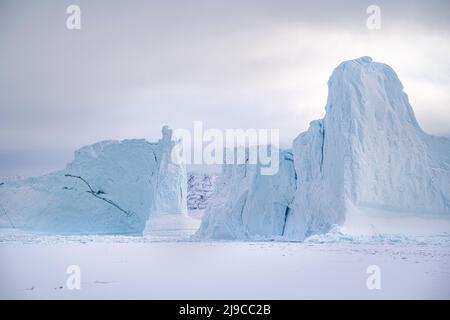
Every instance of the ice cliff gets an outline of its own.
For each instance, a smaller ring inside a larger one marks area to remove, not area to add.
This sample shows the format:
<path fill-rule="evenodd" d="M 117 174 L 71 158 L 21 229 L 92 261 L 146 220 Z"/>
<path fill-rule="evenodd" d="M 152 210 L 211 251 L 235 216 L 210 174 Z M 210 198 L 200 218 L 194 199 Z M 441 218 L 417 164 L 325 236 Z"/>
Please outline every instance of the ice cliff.
<path fill-rule="evenodd" d="M 281 237 L 301 240 L 308 236 L 327 232 L 335 225 L 351 228 L 378 228 L 371 219 L 382 217 L 419 217 L 423 218 L 450 217 L 450 139 L 443 137 L 433 137 L 422 131 L 417 122 L 402 85 L 395 72 L 385 64 L 373 62 L 369 56 L 344 62 L 335 69 L 328 83 L 329 92 L 324 119 L 313 121 L 308 131 L 298 135 L 293 144 L 293 160 L 286 160 L 286 155 L 279 173 L 273 176 L 261 176 L 252 168 L 243 164 L 229 168 L 225 166 L 220 188 L 212 200 L 197 236 L 207 238 L 233 238 Z M 407 227 L 408 219 L 400 223 L 400 230 Z"/>
<path fill-rule="evenodd" d="M 229 239 L 244 239 L 256 236 L 263 238 L 271 237 L 275 235 L 284 235 L 285 222 L 290 212 L 296 186 L 294 166 L 292 153 L 288 151 L 279 151 L 279 169 L 276 175 L 261 175 L 260 164 L 249 164 L 247 160 L 246 164 L 224 164 L 221 175 L 218 179 L 215 191 L 206 210 L 202 223 L 195 237 L 204 238 Z"/>
<path fill-rule="evenodd" d="M 164 126 L 162 139 L 156 143 L 150 143 L 144 140 L 105 141 L 84 147 L 75 152 L 75 158 L 64 170 L 39 177 L 7 182 L 0 186 L 1 226 L 9 227 L 12 221 L 15 227 L 45 232 L 70 233 L 112 233 L 142 234 L 149 217 L 164 213 L 186 213 L 186 171 L 184 167 L 170 162 L 170 152 L 176 142 L 172 140 L 171 130 Z"/>

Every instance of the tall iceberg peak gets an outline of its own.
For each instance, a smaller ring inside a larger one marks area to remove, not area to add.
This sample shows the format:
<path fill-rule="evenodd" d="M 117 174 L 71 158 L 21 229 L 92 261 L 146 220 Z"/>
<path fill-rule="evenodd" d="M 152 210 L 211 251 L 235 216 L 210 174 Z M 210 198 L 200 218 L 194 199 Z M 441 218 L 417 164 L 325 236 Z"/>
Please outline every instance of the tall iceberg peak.
<path fill-rule="evenodd" d="M 172 138 L 173 131 L 166 126 L 165 125 L 162 129 L 162 139 L 160 139 L 158 143 L 159 151 L 159 164 L 157 182 L 156 180 L 157 186 L 155 196 L 154 207 L 153 212 L 161 214 L 187 213 L 187 175 L 185 165 L 180 161 L 173 161 L 172 156 L 176 155 L 176 153 L 172 154 L 172 150 L 179 141 L 174 141 Z"/>
<path fill-rule="evenodd" d="M 423 132 L 417 122 L 407 96 L 403 91 L 403 86 L 392 68 L 384 64 L 373 62 L 368 56 L 358 59 L 342 63 L 335 69 L 328 83 L 329 91 L 325 117 L 322 121 L 321 132 L 313 124 L 306 134 L 300 135 L 294 142 L 294 155 L 297 173 L 299 177 L 310 174 L 310 170 L 320 171 L 321 175 L 316 175 L 310 180 L 299 180 L 294 207 L 295 212 L 288 226 L 287 233 L 292 237 L 303 238 L 312 234 L 326 232 L 335 224 L 364 229 L 369 224 L 373 224 L 371 217 L 376 216 L 392 217 L 409 215 L 425 217 L 440 216 L 450 216 L 450 140 L 431 136 Z M 301 228 L 305 233 L 299 232 L 299 226 L 308 225 L 307 229 Z M 354 220 L 361 222 L 357 227 L 352 225 Z"/>
<path fill-rule="evenodd" d="M 386 64 L 373 62 L 370 57 L 364 57 L 357 59 L 344 62 L 339 65 L 334 71 L 328 82 L 329 94 L 326 108 L 327 116 L 330 117 L 329 113 L 337 112 L 344 116 L 356 117 L 360 114 L 366 117 L 375 116 L 375 120 L 382 126 L 386 126 L 391 123 L 382 123 L 382 121 L 388 118 L 387 112 L 389 113 L 403 124 L 408 124 L 420 129 L 408 100 L 407 96 L 403 91 L 403 86 L 394 70 Z M 332 110 L 336 106 L 338 110 Z"/>
<path fill-rule="evenodd" d="M 378 220 L 413 216 L 427 219 L 435 217 L 450 219 L 450 140 L 443 137 L 434 137 L 422 132 L 400 81 L 392 68 L 384 64 L 375 62 L 368 56 L 357 59 L 341 63 L 334 71 L 328 82 L 329 91 L 324 119 L 311 122 L 309 130 L 299 135 L 293 142 L 293 171 L 288 176 L 296 176 L 296 185 L 282 235 L 287 238 L 301 240 L 308 236 L 328 232 L 336 223 L 351 232 L 378 228 Z M 217 237 L 216 233 L 206 230 L 219 230 L 230 223 L 240 213 L 233 212 L 241 198 L 232 197 L 227 200 L 220 199 L 221 203 L 229 202 L 228 207 L 220 210 L 220 218 L 215 218 L 215 200 L 211 199 L 210 210 L 206 212 L 204 225 L 209 228 L 201 228 L 199 234 L 205 237 Z M 252 218 L 271 224 L 265 217 L 274 215 L 274 208 L 264 206 Z M 252 231 L 242 219 L 237 229 L 248 238 L 260 235 Z M 249 195 L 262 187 L 256 183 L 243 183 L 250 186 L 246 191 Z M 264 190 L 259 201 L 265 202 L 272 190 Z M 400 223 L 400 233 L 408 227 L 408 219 Z M 272 226 L 266 225 L 266 230 L 276 230 Z M 280 236 L 278 232 L 271 232 L 273 237 Z"/>

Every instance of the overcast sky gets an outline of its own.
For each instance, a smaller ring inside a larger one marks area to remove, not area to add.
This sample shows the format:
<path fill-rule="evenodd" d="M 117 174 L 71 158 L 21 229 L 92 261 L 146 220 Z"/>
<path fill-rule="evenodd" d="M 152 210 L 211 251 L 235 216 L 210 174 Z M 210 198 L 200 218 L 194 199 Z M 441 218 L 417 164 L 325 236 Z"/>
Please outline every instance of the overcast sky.
<path fill-rule="evenodd" d="M 280 128 L 282 146 L 289 147 L 293 138 L 308 127 L 309 121 L 323 117 L 327 94 L 327 81 L 333 70 L 340 62 L 366 55 L 392 66 L 401 79 L 420 124 L 429 133 L 450 136 L 450 54 L 449 1 L 312 1 L 224 1 L 102 1 L 98 0 L 44 1 L 0 0 L 0 176 L 39 174 L 62 168 L 71 160 L 74 150 L 84 145 L 108 139 L 143 138 L 154 141 L 159 138 L 162 125 L 191 129 L 193 120 L 202 120 L 208 128 Z M 81 30 L 67 30 L 66 25 L 66 7 L 74 3 L 81 7 Z M 370 30 L 366 28 L 367 6 L 377 4 L 381 9 L 381 30 Z"/>

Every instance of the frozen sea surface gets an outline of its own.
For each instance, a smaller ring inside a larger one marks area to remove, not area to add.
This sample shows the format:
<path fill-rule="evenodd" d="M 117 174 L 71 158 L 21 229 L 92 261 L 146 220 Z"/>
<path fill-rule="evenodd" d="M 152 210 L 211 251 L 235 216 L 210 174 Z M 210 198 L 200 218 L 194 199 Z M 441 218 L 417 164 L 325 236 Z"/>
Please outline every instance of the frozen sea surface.
<path fill-rule="evenodd" d="M 311 238 L 304 242 L 206 242 L 190 241 L 187 235 L 169 237 L 89 236 L 47 236 L 9 230 L 0 230 L 0 299 L 242 299 L 315 299 L 320 298 L 353 299 L 450 299 L 450 236 L 446 234 L 430 237 L 377 236 L 353 238 L 336 232 Z M 69 265 L 78 265 L 81 271 L 81 290 L 68 290 L 66 283 L 68 276 L 66 270 Z M 381 271 L 381 290 L 369 290 L 366 285 L 368 276 L 366 272 L 369 265 L 378 265 Z"/>

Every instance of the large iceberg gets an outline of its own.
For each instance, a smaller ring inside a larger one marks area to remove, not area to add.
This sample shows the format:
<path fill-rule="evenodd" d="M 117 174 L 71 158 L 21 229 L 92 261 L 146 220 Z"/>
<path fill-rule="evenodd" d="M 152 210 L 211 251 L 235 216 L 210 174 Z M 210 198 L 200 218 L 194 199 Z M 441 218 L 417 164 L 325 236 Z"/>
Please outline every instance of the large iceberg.
<path fill-rule="evenodd" d="M 148 219 L 159 214 L 186 214 L 186 168 L 171 161 L 170 154 L 173 147 L 177 142 L 172 140 L 172 131 L 164 126 L 162 139 L 155 144 L 143 140 L 105 141 L 84 147 L 75 152 L 75 158 L 64 170 L 39 177 L 3 183 L 0 187 L 0 226 L 5 227 L 14 226 L 20 228 L 44 232 L 77 233 L 142 234 Z"/>
<path fill-rule="evenodd" d="M 344 62 L 335 69 L 328 83 L 329 91 L 325 118 L 311 122 L 310 128 L 295 139 L 293 146 L 293 167 L 285 166 L 285 170 L 272 177 L 263 177 L 255 173 L 250 177 L 237 173 L 245 169 L 238 166 L 224 170 L 223 184 L 227 186 L 213 198 L 197 236 L 209 238 L 252 238 L 263 236 L 282 237 L 301 240 L 308 236 L 327 232 L 335 225 L 354 231 L 377 229 L 381 218 L 388 219 L 387 225 L 391 225 L 389 218 L 412 217 L 429 221 L 434 218 L 450 219 L 450 139 L 443 137 L 434 137 L 427 134 L 419 127 L 402 85 L 393 69 L 384 64 L 373 62 L 369 56 Z M 410 220 L 404 219 L 399 222 L 399 231 L 406 230 Z M 281 219 L 280 210 L 284 205 L 286 209 L 285 220 Z M 293 175 L 296 179 L 294 191 L 290 188 Z M 284 188 L 272 188 L 273 181 Z M 253 198 L 249 203 L 250 194 Z"/>

